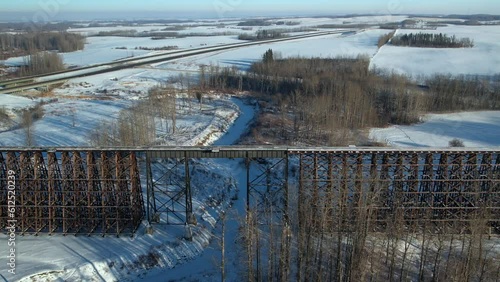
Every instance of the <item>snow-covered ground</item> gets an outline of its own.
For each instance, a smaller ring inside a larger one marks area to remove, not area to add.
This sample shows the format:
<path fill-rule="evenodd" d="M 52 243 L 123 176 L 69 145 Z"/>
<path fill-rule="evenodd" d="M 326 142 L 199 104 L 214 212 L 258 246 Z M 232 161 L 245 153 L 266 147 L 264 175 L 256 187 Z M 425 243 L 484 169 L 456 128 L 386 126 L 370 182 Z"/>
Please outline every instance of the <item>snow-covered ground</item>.
<path fill-rule="evenodd" d="M 116 119 L 121 109 L 132 106 L 134 102 L 147 96 L 148 89 L 156 85 L 167 82 L 181 73 L 196 72 L 201 64 L 218 64 L 222 66 L 237 66 L 244 69 L 254 61 L 258 60 L 269 47 L 286 56 L 302 56 L 309 57 L 316 56 L 331 57 L 339 55 L 356 56 L 362 54 L 372 56 L 377 52 L 376 43 L 378 37 L 384 31 L 376 30 L 368 30 L 357 34 L 333 35 L 301 40 L 256 46 L 192 57 L 150 67 L 135 68 L 70 80 L 61 87 L 54 90 L 51 97 L 31 100 L 14 96 L 0 96 L 0 104 L 13 105 L 18 101 L 33 104 L 50 99 L 50 103 L 44 106 L 45 113 L 44 118 L 34 123 L 33 130 L 36 144 L 40 146 L 75 146 L 88 144 L 88 136 L 100 123 Z M 178 117 L 177 123 L 179 128 L 177 136 L 170 136 L 165 133 L 162 138 L 165 145 L 196 145 L 215 141 L 237 116 L 237 110 L 229 103 L 222 104 L 215 102 L 211 105 L 206 103 L 203 111 L 196 113 L 189 111 Z M 26 143 L 25 130 L 20 128 L 0 133 L 0 146 L 18 146 Z M 125 41 L 113 43 L 106 38 L 97 37 L 95 49 L 87 48 L 85 52 L 92 52 L 112 48 L 113 44 L 124 45 Z M 195 37 L 185 39 L 174 39 L 187 44 L 197 42 Z M 212 39 L 214 44 L 220 40 L 229 38 L 202 37 L 203 40 Z M 108 60 L 115 58 L 103 51 L 102 60 Z M 96 62 L 85 58 L 82 63 L 86 65 Z M 130 47 L 140 43 L 128 42 Z M 73 52 L 73 57 L 82 52 Z M 124 40 L 118 36 L 117 40 Z M 20 122 L 18 117 L 15 121 Z"/>
<path fill-rule="evenodd" d="M 153 40 L 148 37 L 133 38 L 121 37 L 90 37 L 86 39 L 88 43 L 85 49 L 81 51 L 63 54 L 65 63 L 69 65 L 76 65 L 80 66 L 108 62 L 111 60 L 116 60 L 128 57 L 132 57 L 152 53 L 151 51 L 137 50 L 135 48 L 145 47 L 146 48 L 158 48 L 170 46 L 176 46 L 180 49 L 187 49 L 205 46 L 213 46 L 225 44 L 238 43 L 242 42 L 234 36 L 208 36 L 204 37 L 196 36 L 198 37 L 174 38 L 170 38 L 158 40 Z M 115 49 L 124 47 L 128 49 Z"/>
<path fill-rule="evenodd" d="M 282 21 L 289 21 L 299 23 L 291 26 L 281 25 L 242 27 L 237 24 L 242 20 L 226 21 L 217 21 L 213 20 L 201 22 L 197 21 L 179 24 L 154 24 L 130 26 L 90 27 L 85 27 L 69 29 L 69 32 L 78 33 L 86 36 L 108 31 L 129 30 L 135 30 L 139 32 L 159 32 L 163 29 L 175 26 L 182 25 L 186 28 L 175 32 L 182 34 L 204 34 L 208 35 L 216 33 L 228 33 L 232 35 L 216 36 L 200 36 L 181 38 L 168 38 L 160 40 L 153 40 L 149 37 L 118 37 L 114 36 L 88 37 L 85 49 L 81 51 L 62 54 L 66 64 L 72 66 L 87 66 L 151 53 L 151 51 L 141 50 L 136 50 L 135 47 L 158 48 L 169 46 L 176 46 L 180 49 L 196 48 L 202 46 L 213 46 L 223 44 L 243 42 L 237 39 L 237 34 L 253 34 L 261 29 L 293 29 L 308 28 L 328 24 L 359 24 L 363 23 L 375 25 L 391 22 L 399 22 L 409 17 L 406 16 L 371 16 L 336 18 L 291 18 L 275 19 L 271 22 Z M 9 66 L 16 66 L 24 64 L 24 59 L 20 57 L 9 59 L 0 63 Z M 356 48 L 357 45 L 351 46 L 348 41 L 345 45 L 335 46 L 345 50 L 341 53 L 356 54 L 360 52 L 356 50 L 351 52 L 345 51 L 352 47 Z M 332 51 L 333 55 L 340 52 Z M 305 51 L 305 56 L 311 52 Z M 332 53 L 324 51 L 325 55 Z M 128 49 L 115 49 L 124 47 Z"/>
<path fill-rule="evenodd" d="M 2 271 L 0 276 L 8 281 L 140 281 L 151 270 L 162 281 L 171 269 L 199 257 L 214 240 L 213 234 L 220 212 L 227 210 L 231 200 L 237 192 L 233 169 L 238 165 L 221 162 L 193 161 L 191 175 L 194 201 L 193 205 L 198 223 L 193 229 L 193 241 L 184 240 L 185 227 L 155 226 L 153 235 L 145 235 L 145 222 L 132 238 L 120 238 L 41 236 L 18 237 L 17 276 L 10 276 Z M 44 102 L 44 117 L 34 122 L 32 129 L 37 146 L 87 146 L 90 133 L 103 122 L 114 121 L 121 110 L 128 108 L 146 96 L 149 88 L 168 81 L 181 73 L 144 67 L 70 80 L 47 97 L 34 98 L 11 95 L 0 95 L 0 102 L 16 123 L 20 122 L 19 111 Z M 232 144 L 247 129 L 247 124 L 253 117 L 254 108 L 239 99 L 213 93 L 205 93 L 201 107 L 195 98 L 178 97 L 177 134 L 166 133 L 162 127 L 158 127 L 158 141 L 165 145 L 208 145 L 218 140 L 217 144 Z M 25 130 L 14 124 L 0 133 L 0 146 L 21 146 L 26 143 Z M 0 253 L 7 253 L 6 245 L 1 244 Z M 0 241 L 6 236 L 0 233 Z M 142 166 L 141 173 L 146 172 Z M 237 235 L 236 229 L 232 234 Z"/>
<path fill-rule="evenodd" d="M 482 112 L 468 112 L 444 114 L 430 114 L 425 116 L 422 123 L 409 126 L 392 126 L 388 128 L 380 128 L 372 129 L 370 133 L 370 138 L 380 142 L 386 143 L 391 146 L 400 147 L 448 147 L 451 140 L 456 139 L 462 140 L 466 147 L 474 147 L 478 148 L 487 147 L 500 147 L 500 111 L 484 111 Z"/>
<path fill-rule="evenodd" d="M 237 36 L 215 36 L 176 38 L 170 38 L 159 40 L 153 40 L 148 37 L 141 37 L 137 38 L 108 36 L 110 37 L 88 37 L 84 50 L 62 54 L 65 64 L 72 66 L 85 66 L 105 63 L 130 57 L 135 57 L 153 53 L 154 51 L 139 50 L 135 49 L 140 47 L 151 48 L 158 48 L 170 46 L 176 46 L 180 49 L 184 49 L 197 48 L 205 46 L 215 46 L 224 44 L 241 43 L 242 41 L 237 39 Z M 7 66 L 16 66 L 23 65 L 26 60 L 22 57 L 9 58 L 3 63 Z M 128 49 L 116 49 L 124 47 Z M 167 53 L 171 51 L 165 51 L 161 53 Z"/>
<path fill-rule="evenodd" d="M 36 104 L 33 100 L 29 98 L 12 95 L 6 94 L 4 94 L 0 96 L 1 101 L 0 102 L 1 107 L 10 110 L 27 108 L 35 105 Z"/>
<path fill-rule="evenodd" d="M 500 73 L 500 30 L 498 26 L 452 26 L 440 27 L 436 30 L 398 30 L 398 34 L 411 33 L 441 33 L 460 38 L 467 37 L 473 39 L 475 46 L 472 48 L 427 48 L 403 47 L 387 45 L 383 46 L 379 52 L 372 61 L 371 66 L 396 72 L 409 75 L 415 78 L 422 76 L 429 76 L 437 73 L 459 75 L 494 75 Z"/>

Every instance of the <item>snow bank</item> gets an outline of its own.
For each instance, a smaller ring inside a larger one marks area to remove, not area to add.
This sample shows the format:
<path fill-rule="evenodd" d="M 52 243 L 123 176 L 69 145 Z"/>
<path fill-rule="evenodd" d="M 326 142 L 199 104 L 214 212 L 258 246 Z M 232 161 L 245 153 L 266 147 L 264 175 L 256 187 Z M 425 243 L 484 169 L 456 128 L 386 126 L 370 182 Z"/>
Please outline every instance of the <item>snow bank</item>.
<path fill-rule="evenodd" d="M 430 114 L 425 116 L 423 123 L 410 126 L 392 126 L 388 128 L 380 128 L 372 129 L 370 133 L 370 138 L 380 142 L 384 142 L 391 146 L 398 147 L 448 147 L 448 142 L 453 139 L 457 138 L 463 141 L 465 147 L 493 147 L 500 146 L 500 111 L 486 111 L 482 112 L 468 112 L 445 114 Z"/>
<path fill-rule="evenodd" d="M 0 107 L 11 110 L 14 109 L 21 109 L 30 107 L 36 105 L 36 101 L 32 99 L 24 97 L 13 95 L 6 94 L 2 94 L 1 96 L 0 94 Z"/>

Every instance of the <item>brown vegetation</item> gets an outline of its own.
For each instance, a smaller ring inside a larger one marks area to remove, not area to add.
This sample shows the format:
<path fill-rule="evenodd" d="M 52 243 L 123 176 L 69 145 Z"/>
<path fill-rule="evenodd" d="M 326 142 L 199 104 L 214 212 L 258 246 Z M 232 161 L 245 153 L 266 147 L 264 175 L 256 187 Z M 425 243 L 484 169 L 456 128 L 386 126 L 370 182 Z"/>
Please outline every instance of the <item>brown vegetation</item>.
<path fill-rule="evenodd" d="M 0 107 L 0 124 L 3 123 L 8 122 L 10 119 L 10 117 L 9 117 L 7 109 L 6 110 L 5 105 L 4 105 Z"/>
<path fill-rule="evenodd" d="M 268 39 L 281 38 L 285 36 L 282 31 L 276 30 L 258 30 L 254 35 L 248 34 L 240 34 L 238 37 L 239 40 L 263 40 Z"/>

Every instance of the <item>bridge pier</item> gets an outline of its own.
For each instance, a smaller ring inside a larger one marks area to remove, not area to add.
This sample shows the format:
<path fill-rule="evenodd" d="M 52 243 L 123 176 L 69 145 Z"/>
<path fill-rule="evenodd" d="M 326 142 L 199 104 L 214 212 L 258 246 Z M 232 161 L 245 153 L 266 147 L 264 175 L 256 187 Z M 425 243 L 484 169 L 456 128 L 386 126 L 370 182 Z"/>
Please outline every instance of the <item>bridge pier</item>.
<path fill-rule="evenodd" d="M 32 235 L 60 233 L 64 235 L 79 234 L 89 235 L 99 233 L 103 235 L 134 234 L 143 217 L 143 204 L 138 166 L 135 151 L 64 150 L 58 151 L 36 149 L 14 150 L 16 149 L 0 151 L 0 186 L 0 227 L 5 227 L 10 220 L 17 220 L 17 231 L 23 235 Z"/>

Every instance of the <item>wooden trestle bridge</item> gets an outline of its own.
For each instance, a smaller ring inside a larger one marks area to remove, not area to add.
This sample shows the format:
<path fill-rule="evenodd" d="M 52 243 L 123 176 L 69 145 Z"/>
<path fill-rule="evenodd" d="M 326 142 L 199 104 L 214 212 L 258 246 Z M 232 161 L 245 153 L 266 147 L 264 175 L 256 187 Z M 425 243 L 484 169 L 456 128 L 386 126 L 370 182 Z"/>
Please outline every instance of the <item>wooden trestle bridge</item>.
<path fill-rule="evenodd" d="M 492 232 L 500 233 L 500 149 L 420 149 L 243 147 L 233 146 L 204 148 L 194 147 L 126 148 L 0 148 L 0 227 L 3 231 L 14 222 L 19 234 L 111 234 L 116 235 L 133 234 L 144 219 L 153 224 L 160 222 L 175 224 L 193 224 L 195 219 L 193 214 L 190 169 L 190 160 L 208 158 L 246 159 L 247 172 L 247 208 L 257 212 L 265 212 L 271 209 L 284 221 L 295 208 L 288 202 L 313 203 L 315 198 L 330 197 L 333 210 L 342 208 L 345 214 L 354 216 L 361 210 L 369 210 L 372 220 L 381 224 L 393 219 L 395 214 L 401 215 L 406 223 L 424 221 L 439 225 L 466 225 L 472 220 L 480 218 L 487 222 Z"/>

